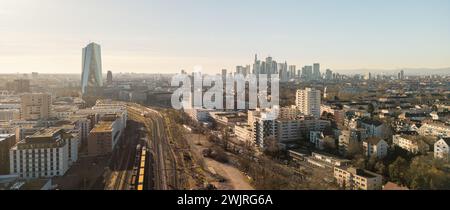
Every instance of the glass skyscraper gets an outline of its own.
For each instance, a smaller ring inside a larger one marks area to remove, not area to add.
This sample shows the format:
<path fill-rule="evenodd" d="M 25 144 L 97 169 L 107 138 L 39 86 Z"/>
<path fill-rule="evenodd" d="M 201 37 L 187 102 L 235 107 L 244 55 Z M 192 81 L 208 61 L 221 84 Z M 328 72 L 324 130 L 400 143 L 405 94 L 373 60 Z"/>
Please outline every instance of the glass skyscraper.
<path fill-rule="evenodd" d="M 91 43 L 84 48 L 83 47 L 82 54 L 82 75 L 81 82 L 82 94 L 86 93 L 89 87 L 103 87 L 102 73 L 101 50 L 101 46 L 95 43 Z"/>

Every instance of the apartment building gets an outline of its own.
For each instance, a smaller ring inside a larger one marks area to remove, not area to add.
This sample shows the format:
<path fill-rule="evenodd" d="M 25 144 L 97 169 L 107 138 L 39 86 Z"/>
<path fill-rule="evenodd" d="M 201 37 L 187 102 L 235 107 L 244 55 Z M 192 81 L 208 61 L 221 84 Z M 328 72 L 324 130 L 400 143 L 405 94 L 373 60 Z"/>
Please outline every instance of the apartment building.
<path fill-rule="evenodd" d="M 340 154 L 344 155 L 352 152 L 360 146 L 361 141 L 365 139 L 366 137 L 366 133 L 365 129 L 352 129 L 348 130 L 344 130 L 340 132 L 338 143 L 338 147 Z"/>
<path fill-rule="evenodd" d="M 438 122 L 428 122 L 430 123 L 425 123 L 420 127 L 418 132 L 420 135 L 427 136 L 433 136 L 441 138 L 442 137 L 450 137 L 450 125 L 444 123 Z"/>
<path fill-rule="evenodd" d="M 391 138 L 393 138 L 393 144 L 413 154 L 417 154 L 419 153 L 426 154 L 430 149 L 429 145 L 422 140 L 421 136 L 401 135 L 395 135 Z"/>
<path fill-rule="evenodd" d="M 367 170 L 343 166 L 345 167 L 334 167 L 334 176 L 339 186 L 346 189 L 355 190 L 382 190 L 382 176 L 378 174 L 371 172 Z"/>
<path fill-rule="evenodd" d="M 21 96 L 21 119 L 26 120 L 48 120 L 51 115 L 51 107 L 52 103 L 51 96 L 50 94 L 42 93 L 27 93 Z"/>
<path fill-rule="evenodd" d="M 447 161 L 450 160 L 449 158 L 450 150 L 450 138 L 442 138 L 434 144 L 434 155 L 435 159 L 442 159 Z"/>
<path fill-rule="evenodd" d="M 297 107 L 303 114 L 308 115 L 314 116 L 316 118 L 320 118 L 321 114 L 321 91 L 313 88 L 307 88 L 303 90 L 297 90 L 296 97 L 296 105 Z"/>
<path fill-rule="evenodd" d="M 109 119 L 103 118 L 103 120 L 96 124 L 94 128 L 90 132 L 88 136 L 88 154 L 92 156 L 106 155 L 112 152 L 119 141 L 123 134 L 124 128 L 119 117 L 115 116 L 111 116 Z"/>
<path fill-rule="evenodd" d="M 236 135 L 237 139 L 243 142 L 250 143 L 252 142 L 252 131 L 250 126 L 246 124 L 236 124 L 234 127 L 234 134 Z"/>
<path fill-rule="evenodd" d="M 363 142 L 363 146 L 364 154 L 366 157 L 375 157 L 379 159 L 381 159 L 387 156 L 388 150 L 388 146 L 387 142 L 379 138 L 375 137 L 371 137 L 367 139 L 366 138 Z"/>
<path fill-rule="evenodd" d="M 360 128 L 362 128 L 366 130 L 366 133 L 368 137 L 373 137 L 384 138 L 386 135 L 386 128 L 382 121 L 377 120 L 373 120 L 368 118 L 363 118 L 360 122 Z"/>
<path fill-rule="evenodd" d="M 58 128 L 50 128 L 41 130 L 21 141 L 11 148 L 9 153 L 10 157 L 10 173 L 26 179 L 49 178 L 55 176 L 60 176 L 64 175 L 71 165 L 77 160 L 78 150 L 78 141 L 71 135 Z"/>

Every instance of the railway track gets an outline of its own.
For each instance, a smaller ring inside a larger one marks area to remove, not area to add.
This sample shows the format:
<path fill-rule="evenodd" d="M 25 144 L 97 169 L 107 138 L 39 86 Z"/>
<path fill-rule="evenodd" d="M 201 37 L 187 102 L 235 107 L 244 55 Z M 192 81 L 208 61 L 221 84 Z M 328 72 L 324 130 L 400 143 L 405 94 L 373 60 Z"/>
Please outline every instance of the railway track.
<path fill-rule="evenodd" d="M 121 140 L 115 152 L 116 153 L 113 157 L 113 161 L 119 163 L 112 166 L 113 170 L 111 174 L 110 183 L 106 188 L 108 190 L 130 190 L 131 188 L 132 181 L 131 181 L 135 156 L 134 153 L 137 151 L 135 150 L 139 137 L 138 133 L 133 130 L 126 130 L 125 136 L 129 137 Z"/>
<path fill-rule="evenodd" d="M 153 172 L 152 176 L 154 184 L 153 189 L 159 190 L 178 189 L 179 187 L 179 177 L 177 169 L 178 166 L 175 153 L 170 142 L 170 138 L 171 134 L 168 133 L 163 115 L 155 110 L 135 104 L 129 104 L 130 115 L 136 118 L 136 120 L 144 124 L 149 134 L 148 145 L 151 145 L 151 151 L 153 159 L 152 164 Z"/>

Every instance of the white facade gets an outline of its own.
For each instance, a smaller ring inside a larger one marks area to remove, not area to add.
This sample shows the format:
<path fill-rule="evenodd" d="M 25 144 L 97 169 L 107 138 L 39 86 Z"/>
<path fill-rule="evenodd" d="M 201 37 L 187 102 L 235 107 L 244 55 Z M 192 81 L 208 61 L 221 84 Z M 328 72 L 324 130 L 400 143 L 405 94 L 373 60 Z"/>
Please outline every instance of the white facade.
<path fill-rule="evenodd" d="M 34 135 L 23 140 L 10 149 L 10 170 L 11 174 L 17 175 L 21 178 L 29 179 L 48 178 L 55 176 L 63 176 L 69 168 L 78 158 L 78 144 L 77 139 L 61 130 L 62 129 L 47 129 L 39 132 Z"/>
<path fill-rule="evenodd" d="M 416 154 L 420 152 L 422 153 L 426 153 L 429 149 L 429 147 L 426 143 L 422 142 L 419 140 L 415 140 L 411 138 L 403 137 L 400 135 L 394 135 L 393 138 L 393 144 L 413 154 Z"/>
<path fill-rule="evenodd" d="M 441 138 L 442 137 L 450 137 L 450 126 L 446 125 L 442 123 L 424 123 L 419 129 L 419 134 L 425 136 L 433 136 Z"/>
<path fill-rule="evenodd" d="M 450 138 L 445 138 L 447 139 L 442 139 L 436 142 L 434 146 L 434 157 L 437 159 L 443 159 L 448 161 L 449 160 L 450 146 Z"/>
<path fill-rule="evenodd" d="M 314 89 L 310 88 L 306 88 L 305 90 L 297 90 L 296 97 L 296 105 L 301 112 L 306 115 L 311 115 L 315 117 L 316 118 L 320 118 L 321 114 L 321 91 L 319 90 Z"/>
<path fill-rule="evenodd" d="M 389 145 L 384 140 L 374 137 L 376 138 L 370 138 L 366 140 L 363 141 L 364 155 L 365 153 L 366 157 L 375 157 L 380 159 L 385 157 L 387 156 L 388 148 Z"/>

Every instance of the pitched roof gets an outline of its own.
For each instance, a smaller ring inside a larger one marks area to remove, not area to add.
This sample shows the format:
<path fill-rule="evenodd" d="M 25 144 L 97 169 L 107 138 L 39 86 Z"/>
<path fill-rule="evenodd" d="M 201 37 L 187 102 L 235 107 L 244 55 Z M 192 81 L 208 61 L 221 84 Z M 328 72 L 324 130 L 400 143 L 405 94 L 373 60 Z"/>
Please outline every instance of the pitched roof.
<path fill-rule="evenodd" d="M 371 137 L 366 139 L 363 141 L 374 145 L 375 145 L 379 143 L 382 139 L 377 137 Z"/>
<path fill-rule="evenodd" d="M 386 183 L 383 187 L 383 190 L 409 190 L 409 188 L 401 186 L 397 184 L 392 182 L 390 182 Z"/>
<path fill-rule="evenodd" d="M 384 123 L 379 120 L 376 120 L 368 118 L 363 118 L 361 121 L 362 123 L 376 126 L 380 126 Z"/>

